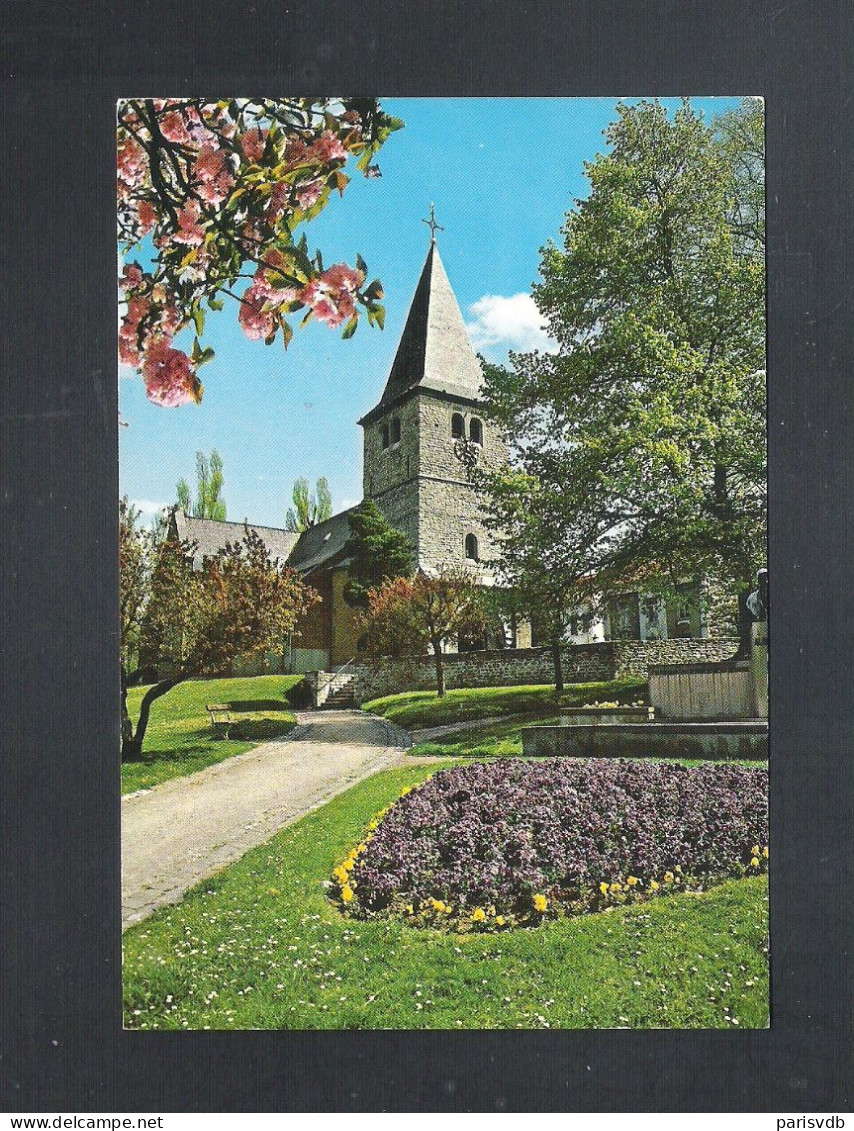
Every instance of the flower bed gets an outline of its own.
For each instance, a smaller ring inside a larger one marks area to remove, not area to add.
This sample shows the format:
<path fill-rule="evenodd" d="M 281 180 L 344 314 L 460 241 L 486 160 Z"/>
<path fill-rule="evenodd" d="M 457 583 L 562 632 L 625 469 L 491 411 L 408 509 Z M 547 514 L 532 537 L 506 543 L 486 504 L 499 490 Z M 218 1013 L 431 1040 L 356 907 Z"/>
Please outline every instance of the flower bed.
<path fill-rule="evenodd" d="M 418 924 L 449 924 L 458 929 L 491 929 L 539 922 L 551 915 L 592 911 L 686 887 L 697 890 L 728 877 L 765 870 L 768 857 L 767 770 L 711 763 L 691 768 L 675 764 L 594 760 L 578 762 L 551 759 L 536 763 L 513 760 L 467 765 L 439 772 L 375 818 L 361 842 L 333 872 L 336 894 L 351 915 L 403 915 Z"/>

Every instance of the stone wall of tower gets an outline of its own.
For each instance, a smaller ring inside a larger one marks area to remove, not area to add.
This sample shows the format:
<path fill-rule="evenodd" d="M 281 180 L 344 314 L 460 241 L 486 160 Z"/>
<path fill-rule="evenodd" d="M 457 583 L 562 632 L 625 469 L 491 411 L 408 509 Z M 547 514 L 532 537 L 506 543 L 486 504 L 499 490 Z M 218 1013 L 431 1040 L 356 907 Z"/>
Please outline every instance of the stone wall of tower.
<path fill-rule="evenodd" d="M 462 415 L 466 436 L 470 436 L 470 426 L 473 418 L 480 422 L 483 440 L 478 461 L 490 469 L 496 469 L 508 461 L 508 452 L 495 427 L 484 419 L 475 406 L 459 401 L 418 394 L 420 445 L 418 502 L 419 524 L 418 558 L 420 567 L 430 570 L 446 565 L 465 565 L 483 580 L 489 580 L 488 571 L 465 557 L 465 537 L 472 533 L 478 541 L 478 558 L 483 561 L 495 556 L 494 540 L 484 525 L 480 500 L 467 475 L 466 467 L 459 454 L 459 444 L 452 434 L 452 417 L 456 414 Z"/>
<path fill-rule="evenodd" d="M 405 534 L 416 553 L 418 540 L 418 507 L 417 474 L 419 454 L 419 430 L 418 409 L 415 399 L 410 399 L 364 426 L 363 494 L 365 498 L 373 500 L 393 527 Z M 401 439 L 384 448 L 382 441 L 383 425 L 388 426 L 390 434 L 395 417 L 400 421 Z"/>

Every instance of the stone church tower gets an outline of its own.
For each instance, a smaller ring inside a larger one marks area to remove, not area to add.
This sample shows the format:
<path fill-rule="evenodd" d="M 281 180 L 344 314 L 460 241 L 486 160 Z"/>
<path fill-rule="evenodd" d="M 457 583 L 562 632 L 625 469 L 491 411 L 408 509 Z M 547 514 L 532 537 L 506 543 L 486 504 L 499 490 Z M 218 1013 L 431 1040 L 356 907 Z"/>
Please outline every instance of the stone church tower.
<path fill-rule="evenodd" d="M 386 385 L 378 404 L 358 421 L 364 430 L 363 494 L 375 502 L 392 526 L 406 534 L 413 548 L 416 567 L 430 573 L 443 566 L 467 566 L 487 585 L 492 579 L 483 562 L 494 556 L 493 540 L 483 524 L 478 497 L 468 478 L 463 449 L 476 453 L 479 464 L 494 468 L 508 461 L 508 451 L 495 426 L 483 418 L 482 369 L 469 341 L 461 313 L 433 238 Z"/>

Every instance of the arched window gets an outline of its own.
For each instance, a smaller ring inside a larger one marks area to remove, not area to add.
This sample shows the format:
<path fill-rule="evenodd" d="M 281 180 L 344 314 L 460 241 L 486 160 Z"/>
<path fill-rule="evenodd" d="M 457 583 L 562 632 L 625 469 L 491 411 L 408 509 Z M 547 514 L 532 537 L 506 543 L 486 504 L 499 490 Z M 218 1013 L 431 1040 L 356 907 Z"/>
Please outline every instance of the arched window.
<path fill-rule="evenodd" d="M 472 418 L 469 427 L 469 434 L 471 442 L 481 445 L 483 444 L 483 427 L 481 421 L 476 418 Z"/>
<path fill-rule="evenodd" d="M 467 559 L 477 561 L 479 560 L 478 545 L 478 541 L 475 535 L 470 533 L 465 537 L 465 555 Z"/>
<path fill-rule="evenodd" d="M 384 423 L 381 430 L 382 440 L 382 448 L 385 449 L 389 447 L 389 427 L 388 423 Z"/>
<path fill-rule="evenodd" d="M 391 426 L 391 440 L 392 444 L 399 443 L 401 438 L 401 425 L 400 418 L 396 416 L 393 418 Z"/>
<path fill-rule="evenodd" d="M 451 434 L 453 439 L 463 439 L 465 436 L 465 426 L 463 416 L 458 413 L 453 413 L 451 420 Z"/>

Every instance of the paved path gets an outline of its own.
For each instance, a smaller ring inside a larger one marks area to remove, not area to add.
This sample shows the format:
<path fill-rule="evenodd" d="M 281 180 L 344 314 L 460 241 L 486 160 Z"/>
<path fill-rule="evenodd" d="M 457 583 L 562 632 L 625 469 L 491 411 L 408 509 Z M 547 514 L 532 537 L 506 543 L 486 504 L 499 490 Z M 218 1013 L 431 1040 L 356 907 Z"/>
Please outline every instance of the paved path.
<path fill-rule="evenodd" d="M 178 901 L 186 890 L 273 836 L 280 829 L 362 779 L 394 764 L 406 764 L 410 735 L 386 720 L 357 711 L 301 712 L 298 726 L 285 738 L 269 742 L 196 773 L 123 798 L 122 809 L 123 928 L 146 917 L 157 907 Z M 424 759 L 412 759 L 413 764 L 423 764 Z"/>

